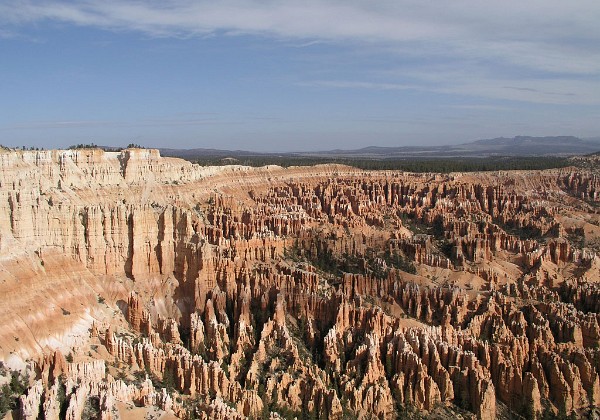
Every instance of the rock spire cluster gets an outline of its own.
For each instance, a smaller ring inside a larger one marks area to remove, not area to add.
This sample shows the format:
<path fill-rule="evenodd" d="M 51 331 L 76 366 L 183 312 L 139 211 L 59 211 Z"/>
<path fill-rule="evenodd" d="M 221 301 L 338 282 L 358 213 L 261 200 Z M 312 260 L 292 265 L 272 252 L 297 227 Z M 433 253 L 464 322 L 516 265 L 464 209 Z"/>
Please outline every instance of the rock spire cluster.
<path fill-rule="evenodd" d="M 600 195 L 598 175 L 591 169 L 566 168 L 539 172 L 517 171 L 485 173 L 423 174 L 366 171 L 338 165 L 297 168 L 201 167 L 178 159 L 162 158 L 156 150 L 129 149 L 119 153 L 88 149 L 63 151 L 0 151 L 0 358 L 5 375 L 17 370 L 29 375 L 28 390 L 17 397 L 20 418 L 117 419 L 142 410 L 189 419 L 300 418 L 402 418 L 416 414 L 435 417 L 459 412 L 464 417 L 494 419 L 514 412 L 532 419 L 543 414 L 591 416 L 600 409 Z"/>

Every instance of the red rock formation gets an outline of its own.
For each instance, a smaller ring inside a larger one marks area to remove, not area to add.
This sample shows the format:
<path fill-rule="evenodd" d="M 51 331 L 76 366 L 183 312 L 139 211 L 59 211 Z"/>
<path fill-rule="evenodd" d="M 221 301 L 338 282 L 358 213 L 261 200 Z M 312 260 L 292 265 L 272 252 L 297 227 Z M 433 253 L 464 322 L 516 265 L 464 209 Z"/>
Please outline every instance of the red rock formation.
<path fill-rule="evenodd" d="M 511 411 L 540 413 L 546 408 L 582 415 L 600 403 L 600 309 L 598 302 L 598 257 L 594 248 L 596 215 L 588 208 L 599 199 L 597 175 L 571 168 L 548 171 L 437 175 L 363 171 L 337 165 L 312 168 L 203 168 L 175 159 L 162 159 L 156 151 L 135 149 L 112 154 L 98 150 L 0 153 L 0 291 L 6 298 L 0 306 L 0 355 L 9 360 L 37 359 L 34 384 L 20 400 L 23 418 L 54 418 L 64 408 L 67 418 L 79 418 L 92 400 L 105 419 L 118 418 L 118 402 L 158 407 L 184 418 L 194 411 L 199 418 L 230 418 L 299 412 L 335 419 L 348 414 L 393 418 L 401 405 L 432 413 L 439 405 L 460 406 L 482 419 L 495 418 L 500 401 Z M 59 398 L 64 384 L 67 404 L 61 408 Z M 70 352 L 77 357 L 69 364 L 62 355 Z M 579 233 L 586 235 L 582 243 L 573 238 Z"/>

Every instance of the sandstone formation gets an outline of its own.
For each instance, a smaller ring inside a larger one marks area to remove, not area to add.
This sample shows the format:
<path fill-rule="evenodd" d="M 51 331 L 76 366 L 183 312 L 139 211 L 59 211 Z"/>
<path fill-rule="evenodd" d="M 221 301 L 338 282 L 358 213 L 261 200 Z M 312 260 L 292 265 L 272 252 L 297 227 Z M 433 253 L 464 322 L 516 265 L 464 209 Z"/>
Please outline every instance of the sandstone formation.
<path fill-rule="evenodd" d="M 20 418 L 127 418 L 127 412 L 149 408 L 181 418 L 227 419 L 260 418 L 401 418 L 417 413 L 434 416 L 456 411 L 469 418 L 492 419 L 513 412 L 530 418 L 551 413 L 585 416 L 600 408 L 600 180 L 593 169 L 568 168 L 538 172 L 517 171 L 467 174 L 416 174 L 400 172 L 369 172 L 337 165 L 292 168 L 202 167 L 177 159 L 162 158 L 156 150 L 131 149 L 112 153 L 93 149 L 61 151 L 0 151 L 0 357 L 5 375 L 14 370 L 29 372 L 29 388 L 18 400 Z"/>

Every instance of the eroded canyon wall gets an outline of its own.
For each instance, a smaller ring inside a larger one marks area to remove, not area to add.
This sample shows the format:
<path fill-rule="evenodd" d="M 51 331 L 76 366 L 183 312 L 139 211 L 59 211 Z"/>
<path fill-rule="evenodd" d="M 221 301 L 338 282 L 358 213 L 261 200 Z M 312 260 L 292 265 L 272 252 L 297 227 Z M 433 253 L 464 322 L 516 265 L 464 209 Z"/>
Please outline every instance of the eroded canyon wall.
<path fill-rule="evenodd" d="M 12 152 L 0 153 L 0 238 L 2 302 L 0 306 L 0 355 L 7 366 L 29 370 L 34 381 L 19 405 L 23 419 L 59 412 L 76 419 L 92 403 L 102 418 L 118 418 L 125 404 L 156 407 L 186 418 L 232 418 L 305 415 L 321 418 L 366 417 L 393 418 L 417 411 L 425 413 L 459 412 L 481 418 L 493 418 L 511 411 L 534 416 L 545 412 L 586 414 L 600 403 L 600 318 L 597 301 L 600 278 L 598 248 L 600 233 L 598 178 L 593 172 L 570 168 L 537 172 L 518 171 L 469 174 L 414 174 L 399 172 L 369 172 L 337 165 L 297 168 L 200 167 L 181 160 L 163 158 L 154 150 L 131 149 L 112 153 L 90 150 Z"/>

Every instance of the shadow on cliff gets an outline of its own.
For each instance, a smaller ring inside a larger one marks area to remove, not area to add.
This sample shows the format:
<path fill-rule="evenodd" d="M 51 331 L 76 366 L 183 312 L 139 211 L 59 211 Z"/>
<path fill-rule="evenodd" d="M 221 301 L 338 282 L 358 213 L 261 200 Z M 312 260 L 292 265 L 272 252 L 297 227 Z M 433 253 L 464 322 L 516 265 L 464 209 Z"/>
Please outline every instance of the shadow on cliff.
<path fill-rule="evenodd" d="M 116 302 L 117 307 L 120 309 L 120 310 L 125 318 L 127 319 L 128 311 L 128 303 L 121 299 Z"/>

